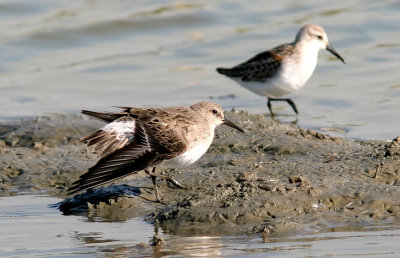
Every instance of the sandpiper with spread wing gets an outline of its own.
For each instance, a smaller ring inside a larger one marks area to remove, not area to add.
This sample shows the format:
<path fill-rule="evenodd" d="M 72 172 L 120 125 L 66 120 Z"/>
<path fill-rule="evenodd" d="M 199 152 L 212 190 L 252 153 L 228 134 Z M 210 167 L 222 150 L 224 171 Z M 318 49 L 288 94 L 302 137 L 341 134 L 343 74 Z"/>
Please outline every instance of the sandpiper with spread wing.
<path fill-rule="evenodd" d="M 185 188 L 171 177 L 157 174 L 155 170 L 157 165 L 163 162 L 179 165 L 189 165 L 198 160 L 208 149 L 214 137 L 214 130 L 218 125 L 223 124 L 230 126 L 243 133 L 243 129 L 225 118 L 223 110 L 220 105 L 210 102 L 201 102 L 188 107 L 150 108 L 142 108 L 122 107 L 122 112 L 115 113 L 109 112 L 95 112 L 83 110 L 82 113 L 108 123 L 102 128 L 81 140 L 86 141 L 88 146 L 94 146 L 94 151 L 98 151 L 100 160 L 77 180 L 68 191 L 71 194 L 105 184 L 136 173 L 143 170 L 152 178 L 156 197 L 156 201 L 160 201 L 156 181 L 157 177 L 167 180 L 179 188 Z"/>

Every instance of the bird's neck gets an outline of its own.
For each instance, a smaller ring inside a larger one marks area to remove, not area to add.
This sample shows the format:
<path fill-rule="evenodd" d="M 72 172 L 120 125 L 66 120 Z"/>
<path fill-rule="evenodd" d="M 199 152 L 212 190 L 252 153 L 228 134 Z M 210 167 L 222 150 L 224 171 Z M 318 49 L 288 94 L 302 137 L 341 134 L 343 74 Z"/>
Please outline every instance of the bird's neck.
<path fill-rule="evenodd" d="M 318 44 L 313 44 L 313 42 L 308 42 L 300 41 L 298 42 L 297 42 L 295 47 L 297 54 L 299 57 L 300 66 L 309 71 L 310 75 L 311 75 L 315 68 L 317 63 L 318 55 L 320 49 Z"/>
<path fill-rule="evenodd" d="M 315 43 L 315 41 L 299 41 L 295 43 L 295 48 L 302 57 L 307 57 L 312 58 L 310 57 L 317 59 L 317 58 L 320 48 L 319 44 Z"/>

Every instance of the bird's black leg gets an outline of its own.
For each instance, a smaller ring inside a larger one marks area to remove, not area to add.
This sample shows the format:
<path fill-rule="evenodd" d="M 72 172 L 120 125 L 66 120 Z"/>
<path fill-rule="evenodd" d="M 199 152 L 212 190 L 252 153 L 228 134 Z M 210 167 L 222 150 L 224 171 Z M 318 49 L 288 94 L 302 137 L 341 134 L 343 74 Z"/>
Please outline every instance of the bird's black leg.
<path fill-rule="evenodd" d="M 272 117 L 276 116 L 275 115 L 272 110 L 271 102 L 271 98 L 268 97 L 267 105 L 269 109 L 271 116 Z"/>
<path fill-rule="evenodd" d="M 289 98 L 286 99 L 287 102 L 292 108 L 296 114 L 298 114 L 298 110 L 293 100 Z"/>
<path fill-rule="evenodd" d="M 160 202 L 160 200 L 158 192 L 158 188 L 156 182 L 156 177 L 158 177 L 154 175 L 155 169 L 155 167 L 153 167 L 152 172 L 151 172 L 146 169 L 145 170 L 146 173 L 151 176 L 151 178 L 153 183 L 155 194 L 156 202 Z"/>
<path fill-rule="evenodd" d="M 152 181 L 153 183 L 155 194 L 156 202 L 159 202 L 160 204 L 160 197 L 159 199 L 158 188 L 156 182 L 156 176 L 151 176 Z"/>
<path fill-rule="evenodd" d="M 268 97 L 268 100 L 267 104 L 272 116 L 274 115 L 271 109 L 271 101 L 286 101 L 292 108 L 296 114 L 298 114 L 298 110 L 293 100 L 289 98 L 272 98 Z"/>

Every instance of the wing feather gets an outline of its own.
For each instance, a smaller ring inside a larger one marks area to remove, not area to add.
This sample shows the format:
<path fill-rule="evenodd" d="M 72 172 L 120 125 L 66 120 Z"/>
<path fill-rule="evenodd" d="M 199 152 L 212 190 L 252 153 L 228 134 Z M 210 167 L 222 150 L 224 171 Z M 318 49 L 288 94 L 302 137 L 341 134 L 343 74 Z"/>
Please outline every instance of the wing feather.
<path fill-rule="evenodd" d="M 150 166 L 157 164 L 159 157 L 156 152 L 149 151 L 147 146 L 139 145 L 132 143 L 101 159 L 75 182 L 74 182 L 72 187 L 68 189 L 70 195 L 71 194 L 87 189 L 105 184 L 138 172 Z"/>
<path fill-rule="evenodd" d="M 263 52 L 240 64 L 232 68 L 217 68 L 218 72 L 232 78 L 239 78 L 243 81 L 247 81 L 264 82 L 266 81 L 275 75 L 281 64 L 281 62 L 285 55 L 291 54 L 294 48 L 292 44 L 283 44 L 273 49 Z"/>
<path fill-rule="evenodd" d="M 166 128 L 168 121 L 171 117 L 166 116 L 165 119 L 159 116 L 158 109 L 150 109 L 146 114 L 144 109 L 130 109 L 134 112 L 137 112 L 136 118 L 129 116 L 124 116 L 117 119 L 100 130 L 85 138 L 95 149 L 101 152 L 99 161 L 77 180 L 68 191 L 71 194 L 108 183 L 135 173 L 139 171 L 158 164 L 167 159 L 173 158 L 186 151 L 188 147 L 188 143 L 183 131 L 181 128 L 171 127 Z M 112 129 L 119 123 L 128 123 L 135 128 L 130 132 L 126 131 L 125 137 L 118 137 Z"/>
<path fill-rule="evenodd" d="M 85 110 L 82 110 L 81 113 L 92 117 L 105 122 L 111 122 L 123 116 L 125 116 L 128 114 L 125 112 L 118 113 L 106 112 L 97 112 Z"/>
<path fill-rule="evenodd" d="M 99 130 L 88 136 L 81 139 L 81 141 L 88 141 L 87 146 L 94 146 L 93 151 L 99 152 L 100 159 L 101 158 L 106 156 L 118 149 L 122 148 L 131 142 L 132 142 L 136 134 L 135 129 L 136 131 L 135 119 L 129 116 L 125 115 L 116 119 Z"/>

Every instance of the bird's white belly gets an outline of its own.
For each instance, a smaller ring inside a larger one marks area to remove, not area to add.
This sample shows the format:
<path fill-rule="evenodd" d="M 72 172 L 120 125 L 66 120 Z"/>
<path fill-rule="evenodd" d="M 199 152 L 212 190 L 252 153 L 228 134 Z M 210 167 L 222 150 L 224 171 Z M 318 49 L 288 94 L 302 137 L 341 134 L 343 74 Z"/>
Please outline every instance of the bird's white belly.
<path fill-rule="evenodd" d="M 290 93 L 294 91 L 295 89 L 292 84 L 286 82 L 280 78 L 273 78 L 265 82 L 244 82 L 240 80 L 241 79 L 235 81 L 243 87 L 259 95 L 269 97 L 279 97 Z"/>
<path fill-rule="evenodd" d="M 208 149 L 211 143 L 212 142 L 208 143 L 207 143 L 195 146 L 183 153 L 178 156 L 171 159 L 166 162 L 167 165 L 175 165 L 184 166 L 189 165 L 193 163 L 199 159 Z"/>
<path fill-rule="evenodd" d="M 245 82 L 238 78 L 232 78 L 243 87 L 259 95 L 269 97 L 279 97 L 288 94 L 301 88 L 308 80 L 311 76 L 316 66 L 317 60 L 317 52 L 315 55 L 307 56 L 307 58 L 301 58 L 297 63 L 293 62 L 289 63 L 282 63 L 281 67 L 276 75 L 265 82 Z"/>

